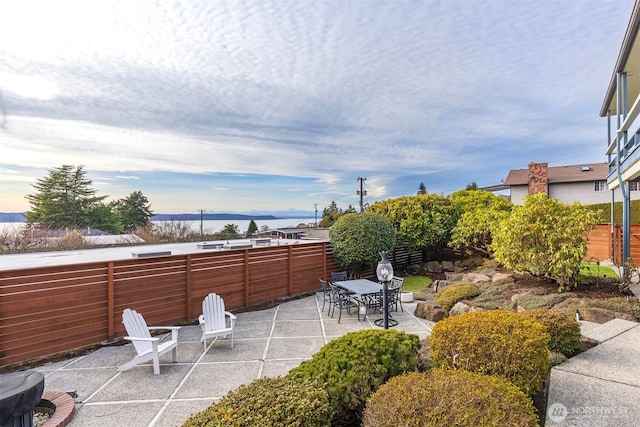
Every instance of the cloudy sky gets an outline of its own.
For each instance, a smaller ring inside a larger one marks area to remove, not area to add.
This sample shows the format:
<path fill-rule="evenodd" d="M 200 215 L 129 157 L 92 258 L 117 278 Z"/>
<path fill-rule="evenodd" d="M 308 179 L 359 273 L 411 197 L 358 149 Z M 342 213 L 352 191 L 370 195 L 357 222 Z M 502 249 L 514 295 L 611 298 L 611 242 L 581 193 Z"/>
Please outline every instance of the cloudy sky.
<path fill-rule="evenodd" d="M 552 166 L 606 161 L 606 120 L 598 115 L 632 9 L 634 0 L 463 0 L 421 1 L 391 0 L 125 1 L 7 0 L 0 3 L 0 212 L 28 211 L 25 195 L 33 192 L 32 184 L 62 164 L 83 165 L 99 194 L 120 199 L 139 189 L 150 201 L 155 212 L 164 213 L 302 209 L 312 211 L 315 203 L 320 210 L 334 200 L 341 207 L 358 206 L 358 177 L 366 177 L 367 202 L 416 193 L 421 181 L 431 193 L 449 194 L 475 181 L 479 186 L 498 185 L 511 169 L 526 168 L 529 162 L 547 162 Z"/>

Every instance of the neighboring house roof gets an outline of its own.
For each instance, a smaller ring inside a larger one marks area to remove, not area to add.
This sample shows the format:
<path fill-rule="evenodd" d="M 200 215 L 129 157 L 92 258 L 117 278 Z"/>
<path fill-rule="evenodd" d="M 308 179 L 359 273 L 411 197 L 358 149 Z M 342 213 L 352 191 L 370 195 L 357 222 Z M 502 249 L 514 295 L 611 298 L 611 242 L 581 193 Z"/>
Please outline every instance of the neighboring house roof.
<path fill-rule="evenodd" d="M 480 190 L 492 192 L 500 191 L 509 189 L 509 186 L 504 184 L 498 184 L 500 185 L 495 185 L 483 187 L 479 188 Z"/>
<path fill-rule="evenodd" d="M 552 167 L 548 167 L 548 184 L 559 183 L 594 181 L 606 180 L 609 172 L 607 163 L 593 163 L 591 164 L 586 164 Z M 527 169 L 517 169 L 510 171 L 507 177 L 504 181 L 504 185 L 509 186 L 524 185 L 528 185 L 530 171 Z"/>

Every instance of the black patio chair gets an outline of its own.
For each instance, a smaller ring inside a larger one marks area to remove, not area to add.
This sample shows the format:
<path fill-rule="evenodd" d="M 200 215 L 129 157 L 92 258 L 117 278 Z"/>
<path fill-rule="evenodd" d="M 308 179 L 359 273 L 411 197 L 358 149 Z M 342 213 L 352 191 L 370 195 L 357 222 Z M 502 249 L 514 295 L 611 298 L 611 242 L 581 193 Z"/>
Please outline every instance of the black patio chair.
<path fill-rule="evenodd" d="M 332 282 L 349 280 L 348 279 L 348 276 L 346 271 L 343 271 L 339 272 L 331 272 Z"/>
<path fill-rule="evenodd" d="M 351 308 L 356 308 L 358 311 L 358 320 L 360 319 L 359 312 L 359 303 L 353 296 L 353 294 L 346 292 L 338 286 L 334 284 L 330 284 L 332 291 L 332 298 L 333 306 L 331 315 L 332 319 L 336 308 L 339 310 L 339 316 L 338 323 L 340 323 L 342 311 L 344 309 L 346 309 L 348 314 L 351 314 Z"/>
<path fill-rule="evenodd" d="M 320 279 L 319 278 L 320 281 L 323 293 L 323 306 L 321 311 L 323 312 L 324 310 L 325 304 L 328 303 L 329 305 L 327 314 L 329 315 L 331 311 L 333 302 L 333 295 L 332 297 L 333 291 L 330 285 L 327 281 Z"/>
<path fill-rule="evenodd" d="M 403 309 L 401 296 L 404 280 L 404 278 L 396 276 L 393 276 L 392 280 L 393 284 L 392 285 L 393 289 L 397 289 L 397 292 L 393 293 L 394 302 L 393 300 L 394 309 L 397 313 L 398 305 L 400 305 L 401 312 L 405 311 Z"/>

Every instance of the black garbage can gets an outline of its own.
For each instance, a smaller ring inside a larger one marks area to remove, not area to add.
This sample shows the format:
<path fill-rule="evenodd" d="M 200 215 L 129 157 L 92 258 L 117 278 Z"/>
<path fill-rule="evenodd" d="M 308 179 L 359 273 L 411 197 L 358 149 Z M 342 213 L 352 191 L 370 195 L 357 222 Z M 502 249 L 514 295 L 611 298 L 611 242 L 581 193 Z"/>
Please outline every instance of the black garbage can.
<path fill-rule="evenodd" d="M 0 427 L 33 427 L 33 416 L 35 406 L 40 402 L 44 389 L 44 375 L 36 371 L 24 371 L 3 375 L 0 379 Z"/>

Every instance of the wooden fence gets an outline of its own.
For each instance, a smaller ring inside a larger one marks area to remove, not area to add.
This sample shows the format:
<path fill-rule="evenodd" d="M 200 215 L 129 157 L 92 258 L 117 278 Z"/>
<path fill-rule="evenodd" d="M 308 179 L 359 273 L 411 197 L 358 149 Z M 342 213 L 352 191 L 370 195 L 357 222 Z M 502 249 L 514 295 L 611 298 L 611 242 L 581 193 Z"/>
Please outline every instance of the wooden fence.
<path fill-rule="evenodd" d="M 148 324 L 177 324 L 194 320 L 201 312 L 201 302 L 208 293 L 215 292 L 222 296 L 228 309 L 237 310 L 279 300 L 283 298 L 320 290 L 318 278 L 327 278 L 331 272 L 339 270 L 328 242 L 314 242 L 296 245 L 256 247 L 250 249 L 206 252 L 141 259 L 131 259 L 0 271 L 0 367 L 113 340 L 125 335 L 121 320 L 121 313 L 127 306 L 143 313 Z M 425 261 L 421 253 L 410 254 L 403 248 L 396 248 L 391 258 L 395 268 L 399 270 L 404 266 Z M 607 259 L 608 229 L 601 229 L 604 225 L 598 228 L 600 235 L 594 234 L 589 254 Z M 375 277 L 375 266 L 362 273 L 366 277 Z M 640 244 L 632 254 L 640 261 Z M 636 235 L 640 235 L 640 224 L 635 230 Z"/>
<path fill-rule="evenodd" d="M 588 236 L 589 241 L 586 259 L 589 261 L 601 261 L 610 259 L 617 265 L 623 265 L 622 254 L 622 225 L 616 223 L 612 229 L 611 224 L 598 224 L 595 229 L 590 232 Z M 631 262 L 636 266 L 640 265 L 640 224 L 630 224 L 631 237 L 630 242 L 630 252 Z"/>
<path fill-rule="evenodd" d="M 319 289 L 319 280 L 337 269 L 330 246 L 325 242 L 307 244 L 253 248 L 242 250 L 218 251 L 143 259 L 137 259 L 0 271 L 0 367 L 81 347 L 105 342 L 125 335 L 120 316 L 124 308 L 130 307 L 142 312 L 149 324 L 176 324 L 195 319 L 201 312 L 201 302 L 208 293 L 215 292 L 223 297 L 229 310 L 240 309 Z"/>

